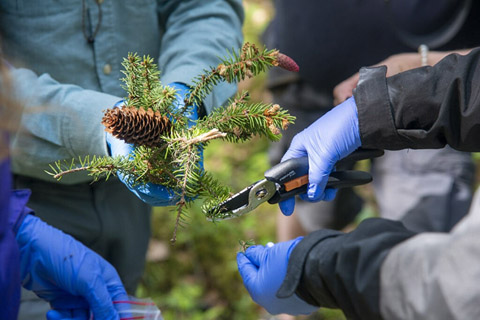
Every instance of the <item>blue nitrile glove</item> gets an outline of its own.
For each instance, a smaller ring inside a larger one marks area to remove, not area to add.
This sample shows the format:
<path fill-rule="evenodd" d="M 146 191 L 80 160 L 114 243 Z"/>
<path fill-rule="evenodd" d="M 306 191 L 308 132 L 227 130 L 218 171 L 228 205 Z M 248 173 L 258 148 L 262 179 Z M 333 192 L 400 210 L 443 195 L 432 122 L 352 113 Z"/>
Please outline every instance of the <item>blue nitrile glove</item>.
<path fill-rule="evenodd" d="M 276 293 L 284 280 L 290 255 L 297 243 L 301 241 L 304 237 L 300 237 L 286 242 L 282 242 L 269 246 L 256 245 L 248 248 L 245 253 L 241 252 L 237 253 L 237 265 L 244 284 L 247 290 L 254 301 L 266 309 L 269 313 L 274 314 L 286 313 L 291 315 L 308 314 L 313 312 L 319 308 L 311 305 L 301 299 L 295 294 L 288 298 L 277 298 Z"/>
<path fill-rule="evenodd" d="M 47 319 L 89 319 L 91 313 L 95 320 L 108 319 L 120 319 L 112 301 L 128 301 L 128 296 L 116 271 L 107 261 L 72 237 L 47 224 L 35 216 L 27 215 L 19 228 L 16 239 L 20 249 L 20 260 L 22 285 L 27 289 L 33 291 L 41 298 L 49 302 L 53 310 L 47 313 Z"/>
<path fill-rule="evenodd" d="M 135 194 L 141 200 L 153 206 L 166 206 L 175 205 L 179 199 L 175 194 L 173 190 L 161 185 L 152 183 L 142 184 L 133 184 L 129 177 L 117 172 L 118 179 L 125 184 L 129 190 Z M 132 153 L 134 149 L 134 146 L 114 137 L 110 133 L 106 133 L 106 139 L 110 155 L 115 156 L 126 156 Z"/>
<path fill-rule="evenodd" d="M 152 183 L 133 185 L 129 178 L 118 173 L 119 179 L 139 198 L 143 201 L 153 206 L 171 206 L 176 204 L 179 199 L 178 195 L 175 195 L 174 191 L 161 185 Z M 106 141 L 112 156 L 126 156 L 132 153 L 134 149 L 134 146 L 114 137 L 110 134 L 106 132 Z M 184 107 L 184 100 L 189 90 L 187 85 L 180 83 L 172 83 L 168 86 L 175 88 L 177 91 L 177 98 L 174 106 L 179 109 Z M 187 116 L 189 120 L 188 126 L 193 126 L 198 118 L 198 107 L 195 105 L 189 109 Z M 200 150 L 200 157 L 201 159 L 199 164 L 201 169 L 203 169 L 203 150 Z M 117 107 L 123 105 L 123 100 L 114 105 Z"/>
<path fill-rule="evenodd" d="M 282 158 L 282 162 L 292 158 L 296 158 L 308 156 L 309 162 L 309 183 L 307 193 L 300 196 L 303 200 L 310 201 L 319 201 L 323 200 L 330 201 L 335 197 L 337 189 L 325 189 L 329 174 L 334 170 L 335 163 L 345 157 L 361 146 L 357 108 L 353 96 L 331 110 L 308 127 L 294 137 L 289 148 Z M 283 214 L 287 216 L 291 215 L 294 211 L 295 201 L 294 196 L 279 203 L 280 208 Z"/>

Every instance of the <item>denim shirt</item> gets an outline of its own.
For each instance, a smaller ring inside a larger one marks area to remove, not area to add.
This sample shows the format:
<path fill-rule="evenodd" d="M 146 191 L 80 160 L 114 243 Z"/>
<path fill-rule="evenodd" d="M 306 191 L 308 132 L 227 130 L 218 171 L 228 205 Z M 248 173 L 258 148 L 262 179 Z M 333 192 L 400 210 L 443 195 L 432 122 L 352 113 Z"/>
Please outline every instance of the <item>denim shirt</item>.
<path fill-rule="evenodd" d="M 206 0 L 173 1 L 133 0 L 69 0 L 1 0 L 0 5 L 0 30 L 4 56 L 13 67 L 11 71 L 14 97 L 25 108 L 20 131 L 12 140 L 12 169 L 14 173 L 51 181 L 51 177 L 44 172 L 55 160 L 75 158 L 86 155 L 107 155 L 104 131 L 101 121 L 104 111 L 126 95 L 120 80 L 123 76 L 121 62 L 132 51 L 155 58 L 161 72 L 161 83 L 182 82 L 190 85 L 194 77 L 220 62 L 219 57 L 224 57 L 228 50 L 240 48 L 242 39 L 243 8 L 240 0 Z M 236 85 L 222 83 L 203 101 L 207 113 L 226 102 L 236 91 Z M 73 174 L 62 179 L 63 183 L 78 183 L 92 180 L 85 174 Z M 93 43 L 87 41 L 88 35 L 95 34 Z"/>

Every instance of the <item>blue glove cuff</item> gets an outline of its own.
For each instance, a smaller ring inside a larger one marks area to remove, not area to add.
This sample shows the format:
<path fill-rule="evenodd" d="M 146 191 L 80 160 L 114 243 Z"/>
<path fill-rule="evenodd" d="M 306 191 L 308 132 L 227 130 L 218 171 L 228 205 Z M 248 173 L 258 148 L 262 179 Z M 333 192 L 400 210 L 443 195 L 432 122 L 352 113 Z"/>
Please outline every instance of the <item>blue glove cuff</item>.
<path fill-rule="evenodd" d="M 33 210 L 27 207 L 26 205 L 30 196 L 31 192 L 32 191 L 25 189 L 21 190 L 15 190 L 11 192 L 10 203 L 11 208 L 9 218 L 9 224 L 15 234 L 18 234 L 19 230 L 27 215 L 33 215 Z"/>
<path fill-rule="evenodd" d="M 362 145 L 360 135 L 359 122 L 358 115 L 358 111 L 356 103 L 354 98 L 353 96 L 349 98 L 342 104 L 350 115 L 351 114 L 350 120 L 351 122 L 351 136 L 353 140 L 352 146 L 355 146 L 353 150 L 349 152 L 351 152 L 357 149 L 358 148 Z M 349 154 L 344 155 L 345 156 Z"/>

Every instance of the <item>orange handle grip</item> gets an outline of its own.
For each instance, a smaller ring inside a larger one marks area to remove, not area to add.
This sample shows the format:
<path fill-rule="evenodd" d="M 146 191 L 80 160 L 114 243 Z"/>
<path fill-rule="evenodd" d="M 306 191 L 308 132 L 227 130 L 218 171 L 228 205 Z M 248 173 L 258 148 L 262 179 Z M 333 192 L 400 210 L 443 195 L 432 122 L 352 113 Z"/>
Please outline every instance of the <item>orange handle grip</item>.
<path fill-rule="evenodd" d="M 308 184 L 309 180 L 308 179 L 308 175 L 304 175 L 304 176 L 299 177 L 285 183 L 284 182 L 285 191 L 288 192 L 292 190 L 302 186 L 306 184 Z"/>

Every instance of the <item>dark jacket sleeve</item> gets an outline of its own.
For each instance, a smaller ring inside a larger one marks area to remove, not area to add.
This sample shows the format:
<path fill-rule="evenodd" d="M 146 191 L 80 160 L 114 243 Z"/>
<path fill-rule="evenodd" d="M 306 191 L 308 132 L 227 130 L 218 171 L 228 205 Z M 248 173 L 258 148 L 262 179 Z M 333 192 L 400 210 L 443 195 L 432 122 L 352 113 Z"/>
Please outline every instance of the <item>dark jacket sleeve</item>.
<path fill-rule="evenodd" d="M 281 298 L 290 296 L 294 293 L 310 304 L 322 307 L 341 308 L 348 318 L 359 319 L 380 319 L 379 301 L 380 273 L 380 268 L 390 249 L 416 234 L 406 229 L 400 222 L 377 218 L 364 220 L 354 231 L 347 233 L 329 230 L 319 230 L 308 235 L 296 246 L 290 257 L 286 278 L 276 295 Z"/>
<path fill-rule="evenodd" d="M 354 95 L 358 110 L 361 138 L 363 147 L 377 148 L 391 150 L 410 148 L 416 149 L 431 148 L 441 148 L 447 144 L 458 150 L 475 152 L 480 150 L 480 47 L 465 56 L 454 54 L 448 56 L 432 67 L 424 67 L 404 72 L 388 78 L 385 77 L 386 70 L 385 66 L 374 68 L 362 68 L 360 72 L 360 80 Z"/>

